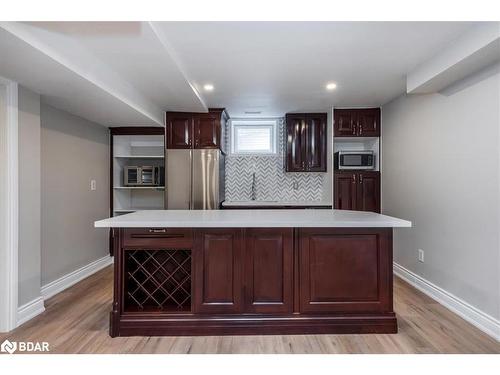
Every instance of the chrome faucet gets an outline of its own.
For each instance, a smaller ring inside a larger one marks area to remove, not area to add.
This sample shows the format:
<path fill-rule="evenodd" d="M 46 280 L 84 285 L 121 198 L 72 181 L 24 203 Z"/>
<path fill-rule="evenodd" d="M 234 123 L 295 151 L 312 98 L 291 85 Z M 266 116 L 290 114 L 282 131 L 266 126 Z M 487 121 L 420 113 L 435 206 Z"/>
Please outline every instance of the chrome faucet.
<path fill-rule="evenodd" d="M 251 199 L 252 201 L 256 200 L 256 180 L 255 171 L 252 175 L 251 195 Z"/>

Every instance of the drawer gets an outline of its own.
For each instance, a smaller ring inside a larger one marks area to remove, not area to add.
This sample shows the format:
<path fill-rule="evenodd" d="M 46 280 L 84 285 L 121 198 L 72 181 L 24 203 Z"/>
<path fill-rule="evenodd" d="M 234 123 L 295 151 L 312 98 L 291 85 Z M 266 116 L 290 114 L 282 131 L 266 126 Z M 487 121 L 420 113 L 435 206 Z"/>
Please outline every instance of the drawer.
<path fill-rule="evenodd" d="M 161 248 L 166 249 L 170 248 L 181 249 L 192 249 L 192 228 L 124 228 L 122 231 L 122 243 L 123 247 L 127 247 L 151 249 L 156 249 Z"/>

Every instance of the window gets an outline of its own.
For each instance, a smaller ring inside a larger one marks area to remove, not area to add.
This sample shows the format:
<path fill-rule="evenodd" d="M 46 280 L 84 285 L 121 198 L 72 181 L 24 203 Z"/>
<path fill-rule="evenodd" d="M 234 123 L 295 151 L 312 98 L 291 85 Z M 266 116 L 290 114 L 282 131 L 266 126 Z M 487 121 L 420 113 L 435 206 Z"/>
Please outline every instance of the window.
<path fill-rule="evenodd" d="M 249 155 L 256 154 L 277 154 L 277 120 L 231 120 L 231 153 L 236 154 L 245 154 Z"/>

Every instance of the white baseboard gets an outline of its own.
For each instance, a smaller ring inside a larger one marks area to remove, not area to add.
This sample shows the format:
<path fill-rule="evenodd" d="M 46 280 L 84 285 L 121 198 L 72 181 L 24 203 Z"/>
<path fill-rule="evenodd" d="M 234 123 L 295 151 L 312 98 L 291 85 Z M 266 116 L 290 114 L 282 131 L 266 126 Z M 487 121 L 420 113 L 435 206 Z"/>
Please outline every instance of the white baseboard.
<path fill-rule="evenodd" d="M 44 304 L 44 300 L 42 296 L 41 296 L 19 307 L 17 313 L 17 326 L 19 326 L 38 315 L 44 312 L 45 310 Z"/>
<path fill-rule="evenodd" d="M 393 267 L 393 273 L 436 301 L 495 339 L 500 342 L 500 321 L 478 309 L 450 293 L 400 265 L 394 262 Z"/>
<path fill-rule="evenodd" d="M 105 256 L 80 268 L 57 279 L 41 287 L 41 292 L 43 299 L 47 299 L 61 292 L 71 286 L 95 273 L 113 263 L 113 257 Z"/>

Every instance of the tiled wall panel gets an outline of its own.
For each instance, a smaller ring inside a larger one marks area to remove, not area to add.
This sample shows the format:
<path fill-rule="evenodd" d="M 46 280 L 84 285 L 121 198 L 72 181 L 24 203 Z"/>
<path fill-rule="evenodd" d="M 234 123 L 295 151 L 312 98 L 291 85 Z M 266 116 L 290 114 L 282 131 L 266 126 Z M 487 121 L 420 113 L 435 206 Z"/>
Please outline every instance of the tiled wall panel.
<path fill-rule="evenodd" d="M 279 150 L 277 156 L 238 156 L 229 154 L 226 158 L 226 201 L 245 201 L 251 199 L 252 173 L 256 173 L 256 200 L 271 201 L 321 201 L 323 194 L 323 180 L 326 173 L 284 173 L 284 122 L 282 118 L 279 127 Z M 230 135 L 229 127 L 225 134 Z M 229 135 L 225 141 L 230 142 Z M 230 150 L 229 143 L 227 149 Z M 294 190 L 294 182 L 296 186 Z"/>

